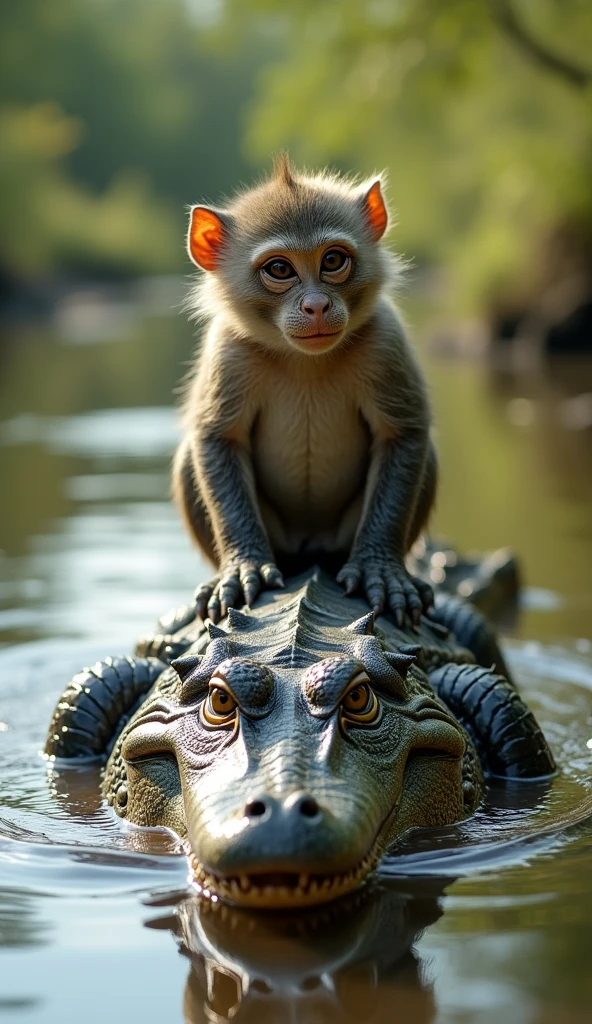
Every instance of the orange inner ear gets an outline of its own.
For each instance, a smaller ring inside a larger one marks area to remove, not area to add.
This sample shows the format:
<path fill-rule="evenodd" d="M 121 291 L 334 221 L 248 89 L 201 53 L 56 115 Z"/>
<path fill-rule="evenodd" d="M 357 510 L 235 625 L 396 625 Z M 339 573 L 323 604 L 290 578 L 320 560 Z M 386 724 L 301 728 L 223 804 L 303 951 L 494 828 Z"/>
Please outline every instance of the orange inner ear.
<path fill-rule="evenodd" d="M 196 207 L 192 209 L 188 238 L 188 245 L 190 256 L 199 267 L 209 271 L 215 270 L 219 264 L 220 255 L 225 236 L 224 226 L 220 218 L 210 209 L 203 207 Z"/>
<path fill-rule="evenodd" d="M 376 240 L 380 239 L 385 232 L 388 222 L 388 214 L 384 200 L 382 195 L 380 182 L 378 181 L 372 185 L 366 196 L 365 205 L 365 212 Z"/>

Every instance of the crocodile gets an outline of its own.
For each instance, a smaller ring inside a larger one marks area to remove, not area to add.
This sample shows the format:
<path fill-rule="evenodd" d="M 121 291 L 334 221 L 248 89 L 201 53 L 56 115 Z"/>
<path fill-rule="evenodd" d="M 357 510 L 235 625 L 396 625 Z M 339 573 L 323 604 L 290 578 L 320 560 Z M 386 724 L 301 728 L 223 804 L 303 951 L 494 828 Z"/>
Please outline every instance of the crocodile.
<path fill-rule="evenodd" d="M 550 776 L 556 768 L 544 735 L 510 678 L 494 633 L 484 616 L 461 598 L 438 593 L 435 610 L 416 625 L 399 627 L 389 616 L 375 616 L 362 599 L 346 596 L 330 575 L 314 567 L 286 581 L 285 590 L 262 593 L 252 608 L 232 609 L 218 625 L 202 620 L 190 604 L 160 619 L 156 632 L 139 641 L 134 656 L 109 658 L 73 676 L 56 707 L 44 749 L 49 758 L 103 759 L 102 795 L 119 817 L 137 826 L 169 828 L 183 840 L 196 890 L 213 899 L 253 908 L 299 908 L 330 901 L 357 890 L 410 828 L 446 826 L 473 814 L 483 799 L 487 777 L 529 778 Z"/>

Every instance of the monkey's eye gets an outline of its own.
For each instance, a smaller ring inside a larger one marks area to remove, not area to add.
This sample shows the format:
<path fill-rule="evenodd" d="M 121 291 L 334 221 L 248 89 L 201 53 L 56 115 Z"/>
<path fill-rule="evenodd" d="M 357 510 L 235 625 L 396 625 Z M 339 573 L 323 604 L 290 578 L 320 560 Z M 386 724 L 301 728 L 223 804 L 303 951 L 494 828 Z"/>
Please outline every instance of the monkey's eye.
<path fill-rule="evenodd" d="M 202 706 L 202 718 L 207 725 L 217 727 L 226 727 L 235 724 L 237 715 L 237 703 L 232 695 L 224 688 L 211 682 L 209 693 Z"/>
<path fill-rule="evenodd" d="M 324 254 L 321 266 L 323 270 L 331 272 L 341 269 L 347 258 L 344 252 L 334 249 Z"/>
<path fill-rule="evenodd" d="M 345 252 L 339 249 L 329 249 L 323 256 L 321 262 L 321 274 L 324 278 L 337 283 L 345 281 L 350 274 L 352 263 L 351 257 Z"/>
<path fill-rule="evenodd" d="M 368 677 L 364 674 L 353 680 L 341 701 L 341 724 L 351 723 L 362 724 L 369 724 L 377 718 L 380 708 L 378 699 L 369 684 Z"/>
<path fill-rule="evenodd" d="M 293 267 L 286 260 L 278 259 L 274 259 L 265 264 L 263 268 L 265 272 L 275 279 L 284 281 L 292 277 L 296 276 Z"/>
<path fill-rule="evenodd" d="M 298 279 L 296 272 L 291 264 L 287 260 L 277 257 L 269 260 L 262 266 L 259 273 L 262 283 L 268 290 L 279 293 L 287 291 Z"/>

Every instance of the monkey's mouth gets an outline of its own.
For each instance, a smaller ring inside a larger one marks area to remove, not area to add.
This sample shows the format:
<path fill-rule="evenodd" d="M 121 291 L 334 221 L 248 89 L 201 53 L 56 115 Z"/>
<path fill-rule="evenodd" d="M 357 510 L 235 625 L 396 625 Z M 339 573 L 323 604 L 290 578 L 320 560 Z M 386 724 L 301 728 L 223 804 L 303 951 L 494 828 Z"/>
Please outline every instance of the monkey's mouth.
<path fill-rule="evenodd" d="M 337 342 L 343 333 L 342 328 L 336 331 L 326 332 L 304 335 L 289 335 L 290 339 L 296 347 L 302 350 L 317 351 L 322 352 L 332 348 Z"/>
<path fill-rule="evenodd" d="M 316 341 L 336 336 L 341 333 L 341 329 L 335 331 L 318 332 L 313 334 L 295 335 L 291 335 L 294 339 L 308 341 Z"/>

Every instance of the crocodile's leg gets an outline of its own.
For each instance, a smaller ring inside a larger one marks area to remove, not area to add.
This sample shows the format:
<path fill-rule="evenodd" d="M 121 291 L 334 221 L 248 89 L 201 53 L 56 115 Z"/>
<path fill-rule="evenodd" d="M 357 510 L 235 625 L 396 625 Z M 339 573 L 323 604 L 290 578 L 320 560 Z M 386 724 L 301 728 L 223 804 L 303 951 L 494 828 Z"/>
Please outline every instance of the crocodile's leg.
<path fill-rule="evenodd" d="M 144 658 L 155 658 L 168 665 L 175 659 L 182 656 L 193 643 L 192 639 L 181 639 L 169 634 L 154 633 L 145 635 L 138 640 L 135 649 L 135 655 Z"/>
<path fill-rule="evenodd" d="M 101 757 L 109 753 L 113 740 L 141 701 L 167 666 L 156 658 L 117 657 L 106 659 L 76 674 L 68 684 L 55 709 L 45 745 L 45 753 L 60 758 L 78 758 Z"/>
<path fill-rule="evenodd" d="M 510 671 L 505 662 L 494 631 L 486 618 L 469 603 L 459 598 L 437 593 L 432 614 L 434 619 L 453 633 L 461 646 L 465 647 L 473 653 L 478 664 L 502 674 L 510 684 L 514 686 Z"/>
<path fill-rule="evenodd" d="M 548 776 L 555 771 L 554 759 L 544 736 L 533 715 L 514 688 L 500 675 L 476 665 L 458 665 L 449 663 L 429 673 L 430 684 L 472 737 L 481 759 L 484 770 L 488 773 L 509 778 L 532 778 Z"/>
<path fill-rule="evenodd" d="M 197 613 L 195 604 L 174 608 L 159 619 L 156 628 L 156 632 L 145 635 L 138 640 L 134 654 L 144 658 L 151 657 L 156 658 L 168 665 L 176 658 L 181 657 L 185 652 L 199 637 L 205 630 L 205 625 Z"/>

